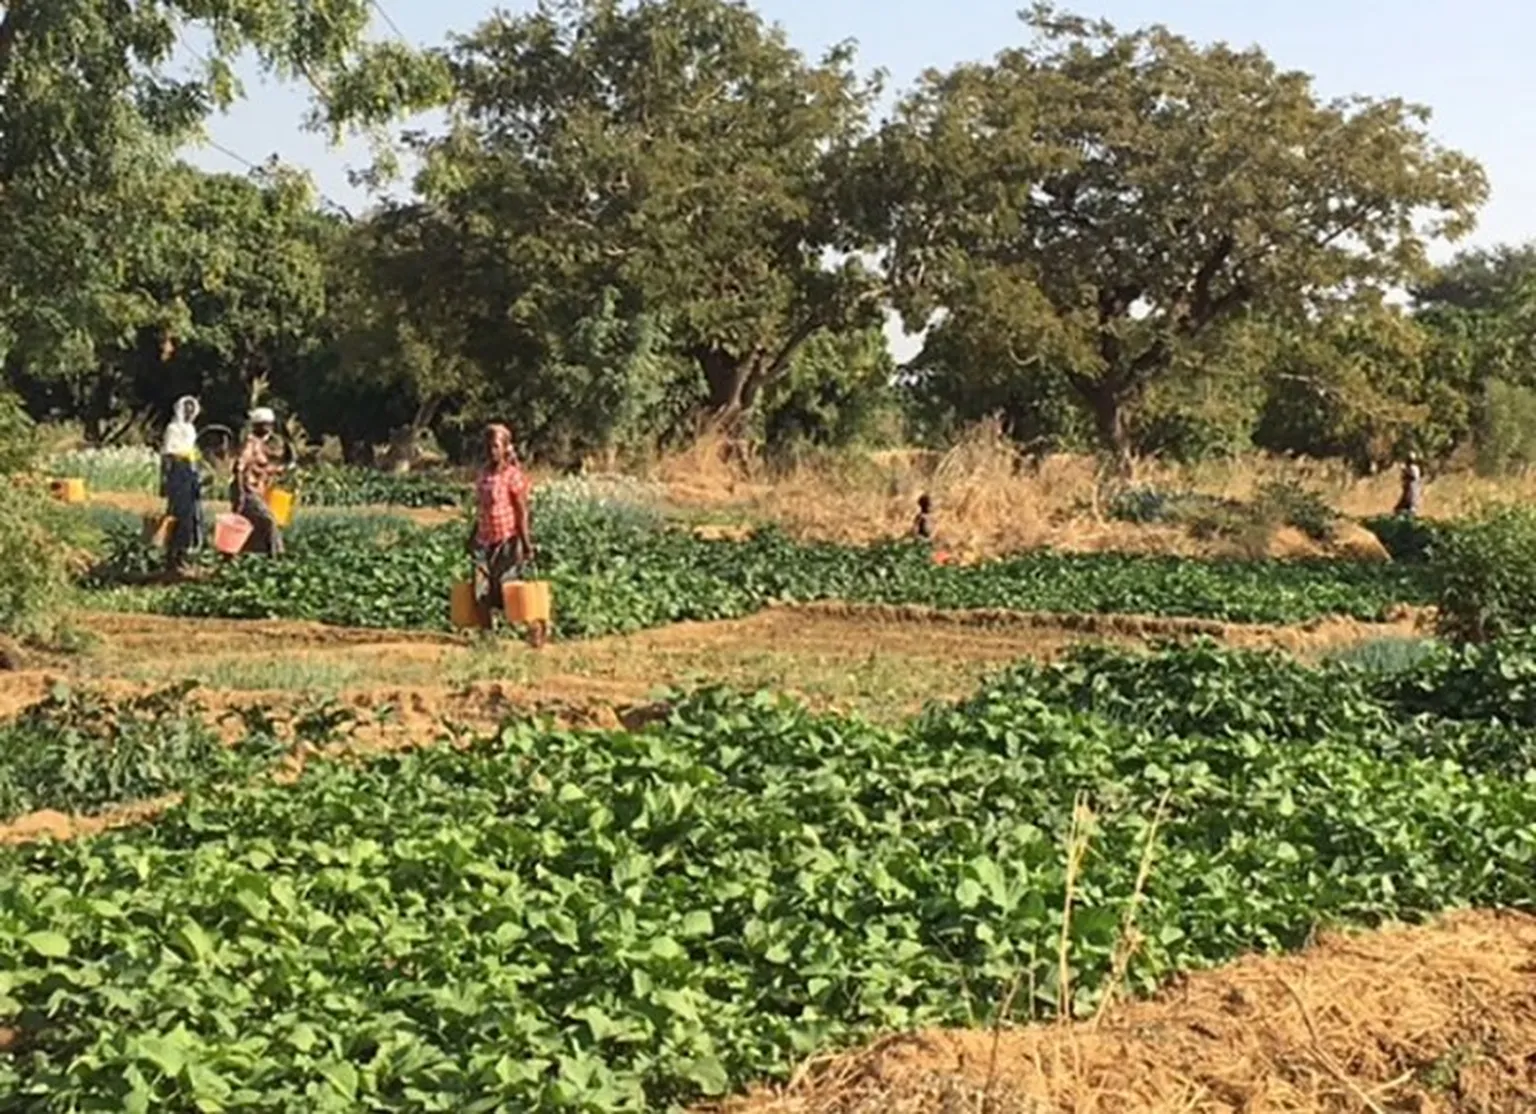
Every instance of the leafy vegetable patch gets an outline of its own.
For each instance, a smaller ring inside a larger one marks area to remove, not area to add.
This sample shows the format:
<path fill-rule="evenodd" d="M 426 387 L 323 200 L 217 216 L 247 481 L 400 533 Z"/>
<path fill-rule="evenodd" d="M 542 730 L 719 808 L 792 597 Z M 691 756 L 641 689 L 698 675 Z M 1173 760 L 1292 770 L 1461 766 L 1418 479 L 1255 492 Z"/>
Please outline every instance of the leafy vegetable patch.
<path fill-rule="evenodd" d="M 1128 612 L 1261 622 L 1295 622 L 1330 614 L 1377 620 L 1396 604 L 1424 602 L 1428 593 L 1423 569 L 1341 562 L 1202 561 L 1109 554 L 1075 555 L 1035 552 L 975 567 L 936 566 L 922 547 L 901 543 L 866 548 L 801 544 L 768 530 L 745 542 L 702 540 L 685 531 L 660 529 L 652 520 L 619 509 L 563 501 L 541 504 L 536 512 L 541 574 L 555 583 L 557 633 L 569 637 L 622 633 L 678 621 L 739 617 L 775 601 L 842 600 L 927 605 L 947 609 L 989 608 L 1103 613 Z M 329 517 L 302 519 L 282 560 L 244 559 L 218 567 L 210 580 L 176 589 L 160 605 L 174 614 L 251 618 L 295 618 L 358 626 L 437 629 L 446 626 L 448 586 L 469 571 L 464 545 L 468 524 L 426 529 L 402 523 Z M 104 567 L 135 568 L 134 539 L 123 538 L 123 550 Z"/>
<path fill-rule="evenodd" d="M 297 786 L 204 791 L 151 828 L 61 846 L 0 852 L 0 1022 L 19 1030 L 17 1051 L 0 1060 L 0 1090 L 25 1110 L 115 1109 L 577 1111 L 665 1109 L 787 1068 L 795 1058 L 884 1029 L 984 1019 L 1014 984 L 1026 988 L 1015 1012 L 1089 1009 L 1106 983 L 1146 846 L 1156 855 L 1135 919 L 1141 942 L 1128 971 L 1134 987 L 1253 948 L 1300 944 L 1320 919 L 1369 922 L 1467 904 L 1536 902 L 1536 798 L 1528 781 L 1493 768 L 1471 773 L 1402 739 L 1434 740 L 1434 729 L 1359 674 L 1341 691 L 1264 659 L 1200 649 L 1205 658 L 1099 658 L 1007 677 L 896 732 L 762 698 L 699 693 L 645 732 L 565 733 L 518 725 L 476 745 L 312 766 Z M 1254 668 L 1279 694 L 1232 730 L 1219 729 Z M 1063 862 L 1079 794 L 1093 807 L 1088 856 L 1072 880 Z M 1145 684 L 1195 664 L 1199 678 L 1164 694 Z M 1060 985 L 1058 949 L 1070 883 L 1068 985 Z M 1094 710 L 1070 707 L 1088 685 Z"/>

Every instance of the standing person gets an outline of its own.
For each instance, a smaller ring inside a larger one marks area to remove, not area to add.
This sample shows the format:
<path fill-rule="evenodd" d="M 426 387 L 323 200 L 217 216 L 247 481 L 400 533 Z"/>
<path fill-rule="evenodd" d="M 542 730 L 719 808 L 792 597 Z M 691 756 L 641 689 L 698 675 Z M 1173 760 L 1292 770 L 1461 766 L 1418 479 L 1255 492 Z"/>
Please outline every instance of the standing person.
<path fill-rule="evenodd" d="M 1415 452 L 1410 452 L 1401 472 L 1401 495 L 1395 510 L 1396 514 L 1412 518 L 1417 517 L 1422 499 L 1422 470 L 1419 455 Z"/>
<path fill-rule="evenodd" d="M 162 447 L 161 466 L 161 490 L 167 501 L 167 515 L 175 521 L 167 542 L 167 573 L 178 577 L 184 570 L 188 553 L 202 546 L 205 532 L 201 503 L 201 480 L 197 466 L 198 454 L 195 421 L 200 413 L 200 403 L 193 396 L 184 396 L 175 402 L 172 419 L 166 429 Z"/>
<path fill-rule="evenodd" d="M 466 545 L 477 561 L 476 596 L 483 622 L 488 620 L 503 598 L 503 583 L 520 579 L 524 568 L 535 556 L 529 510 L 530 484 L 517 458 L 509 427 L 494 423 L 486 428 L 484 465 L 475 482 L 476 516 Z M 542 622 L 532 628 L 528 639 L 535 646 L 542 645 L 547 633 Z"/>
<path fill-rule="evenodd" d="M 275 415 L 270 408 L 261 407 L 252 410 L 249 416 L 250 428 L 236 461 L 231 493 L 233 510 L 253 524 L 253 532 L 243 551 L 276 556 L 283 552 L 283 542 L 280 531 L 266 501 L 275 470 L 267 448 L 275 426 Z"/>

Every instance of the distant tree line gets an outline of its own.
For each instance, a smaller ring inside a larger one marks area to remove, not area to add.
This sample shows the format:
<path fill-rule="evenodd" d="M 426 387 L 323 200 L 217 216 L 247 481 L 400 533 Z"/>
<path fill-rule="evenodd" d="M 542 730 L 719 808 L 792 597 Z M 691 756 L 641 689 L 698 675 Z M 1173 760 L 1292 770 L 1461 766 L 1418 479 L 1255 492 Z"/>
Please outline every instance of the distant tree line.
<path fill-rule="evenodd" d="M 79 421 L 91 440 L 110 441 L 163 420 L 178 394 L 199 393 L 210 416 L 233 424 L 257 396 L 362 461 L 379 445 L 428 431 L 453 452 L 488 418 L 510 419 L 528 448 L 550 460 L 646 452 L 714 430 L 783 447 L 944 440 L 974 421 L 995 416 L 1026 447 L 1192 458 L 1257 448 L 1381 465 L 1410 446 L 1440 459 L 1464 452 L 1492 470 L 1536 462 L 1536 247 L 1470 252 L 1434 269 L 1429 249 L 1469 234 L 1488 187 L 1478 164 L 1428 137 L 1426 111 L 1395 99 L 1322 101 L 1305 75 L 1281 70 L 1260 51 L 1198 45 L 1160 27 L 1127 32 L 1040 6 L 1024 16 L 1021 47 L 921 78 L 879 119 L 880 80 L 860 72 L 851 45 L 808 60 L 748 6 L 726 0 L 566 0 L 490 20 L 438 50 L 367 42 L 368 0 L 309 3 L 173 0 L 126 9 L 107 0 L 0 6 L 0 347 L 6 381 L 35 418 Z M 411 197 L 354 218 L 320 206 L 307 179 L 276 164 L 246 177 L 203 173 L 176 160 L 210 114 L 238 95 L 229 60 L 249 48 L 273 71 L 314 85 L 318 127 L 375 129 L 417 109 L 442 108 L 445 124 L 406 138 L 419 164 Z M 909 367 L 895 367 L 881 331 L 892 313 L 925 341 Z M 171 65 L 189 35 L 210 44 L 189 72 Z"/>

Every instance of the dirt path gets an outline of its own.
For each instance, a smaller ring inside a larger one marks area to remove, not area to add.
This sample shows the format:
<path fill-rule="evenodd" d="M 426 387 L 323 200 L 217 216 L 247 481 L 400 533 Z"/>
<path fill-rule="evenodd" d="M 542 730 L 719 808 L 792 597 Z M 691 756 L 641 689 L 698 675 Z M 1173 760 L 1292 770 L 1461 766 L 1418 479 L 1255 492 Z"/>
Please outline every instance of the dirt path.
<path fill-rule="evenodd" d="M 1454 915 L 1431 926 L 1327 937 L 1306 953 L 1284 957 L 1251 957 L 1217 970 L 1193 975 L 1152 1000 L 1113 1006 L 1099 1021 L 987 1031 L 936 1031 L 890 1038 L 857 1052 L 808 1066 L 797 1081 L 778 1093 L 762 1092 L 711 1109 L 711 1114 L 1163 1114 L 1389 1114 L 1515 1114 L 1536 1109 L 1536 918 L 1485 912 Z"/>
<path fill-rule="evenodd" d="M 945 612 L 922 608 L 827 604 L 773 608 L 736 621 L 681 623 L 631 635 L 552 645 L 537 653 L 515 642 L 478 642 L 443 634 L 362 630 L 293 622 L 186 619 L 93 613 L 84 620 L 100 642 L 87 656 L 8 678 L 0 687 L 0 716 L 34 701 L 53 679 L 148 688 L 190 679 L 213 691 L 261 695 L 279 706 L 319 693 L 367 708 L 390 706 L 426 720 L 436 711 L 475 723 L 492 722 L 516 707 L 553 703 L 630 705 L 650 701 L 659 691 L 714 682 L 752 689 L 770 687 L 798 695 L 816 706 L 864 712 L 888 720 L 900 719 L 932 700 L 960 697 L 999 666 L 1021 658 L 1047 659 L 1083 642 L 1134 644 L 1169 638 L 1210 637 L 1236 646 L 1280 648 L 1306 657 L 1373 639 L 1411 637 L 1416 616 L 1383 625 L 1333 619 L 1297 627 L 1249 626 L 1135 616 L 1041 615 L 1000 611 Z"/>

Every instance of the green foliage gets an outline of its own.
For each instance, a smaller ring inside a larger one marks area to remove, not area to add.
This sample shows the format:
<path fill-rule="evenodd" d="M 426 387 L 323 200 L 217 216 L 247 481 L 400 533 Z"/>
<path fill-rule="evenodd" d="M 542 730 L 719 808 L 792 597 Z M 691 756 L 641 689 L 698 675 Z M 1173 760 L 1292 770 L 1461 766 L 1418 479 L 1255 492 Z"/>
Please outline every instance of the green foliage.
<path fill-rule="evenodd" d="M 84 813 L 181 791 L 253 769 L 272 758 L 280 745 L 270 737 L 247 736 L 237 747 L 227 747 L 196 707 L 187 703 L 190 685 L 115 704 L 92 694 L 62 690 L 0 727 L 0 820 L 41 809 Z"/>
<path fill-rule="evenodd" d="M 1536 390 L 1528 386 L 1519 386 L 1492 379 L 1487 382 L 1478 416 L 1476 433 L 1477 467 L 1483 475 L 1502 475 L 1522 471 L 1536 464 Z"/>
<path fill-rule="evenodd" d="M 89 492 L 103 492 L 156 493 L 159 488 L 161 473 L 160 456 L 155 450 L 147 447 L 120 446 L 111 448 L 92 448 L 52 453 L 46 460 L 47 471 L 53 477 L 77 477 L 84 480 Z"/>
<path fill-rule="evenodd" d="M 554 582 L 556 633 L 574 638 L 628 632 L 678 621 L 724 619 L 749 614 L 775 601 L 841 600 L 926 605 L 948 609 L 1002 608 L 1026 611 L 1163 614 L 1238 621 L 1295 622 L 1332 613 L 1377 620 L 1397 604 L 1425 602 L 1423 574 L 1407 567 L 1331 562 L 1213 561 L 1106 554 L 1027 553 L 975 567 L 937 566 L 927 548 L 902 542 L 863 548 L 797 543 L 769 529 L 744 542 L 702 540 L 685 530 L 660 529 L 650 514 L 619 504 L 541 493 L 535 496 L 534 528 L 540 551 L 540 575 Z M 391 521 L 301 515 L 288 538 L 289 552 L 282 560 L 246 559 L 216 566 L 206 580 L 177 587 L 155 601 L 158 608 L 180 615 L 307 619 L 352 626 L 441 629 L 446 626 L 449 585 L 468 574 L 462 523 L 429 529 Z M 123 537 L 129 551 L 115 563 L 132 567 L 134 540 Z"/>
<path fill-rule="evenodd" d="M 0 634 L 43 643 L 57 643 L 64 631 L 63 610 L 72 592 L 72 557 L 75 548 L 89 540 L 89 532 L 80 528 L 78 521 L 50 498 L 46 482 L 32 470 L 37 460 L 36 432 L 14 398 L 0 390 Z"/>
<path fill-rule="evenodd" d="M 1460 641 L 1481 642 L 1536 627 L 1536 509 L 1520 506 L 1495 507 L 1443 534 L 1435 545 L 1433 566 L 1438 628 L 1443 635 Z"/>
<path fill-rule="evenodd" d="M 1363 520 L 1361 524 L 1378 538 L 1394 561 L 1422 563 L 1431 559 L 1438 540 L 1454 529 L 1454 525 L 1396 514 L 1388 516 L 1380 516 Z"/>
<path fill-rule="evenodd" d="M 1427 238 L 1465 234 L 1488 187 L 1474 162 L 1436 145 L 1423 126 L 1423 112 L 1396 100 L 1320 102 L 1305 74 L 1281 72 L 1260 50 L 1196 45 L 1159 27 L 1126 33 L 1038 6 L 1026 17 L 1036 41 L 1001 53 L 991 64 L 967 64 L 925 77 L 862 157 L 859 196 L 875 237 L 891 246 L 889 271 L 899 308 L 911 328 L 925 327 L 937 309 L 963 313 L 954 326 L 994 331 L 1007 340 L 1013 376 L 1063 375 L 1106 448 L 1130 453 L 1130 413 L 1155 385 L 1200 370 L 1250 376 L 1258 367 L 1231 364 L 1241 327 L 1252 318 L 1300 323 L 1338 309 L 1342 288 L 1389 288 L 1424 269 Z"/>
<path fill-rule="evenodd" d="M 1536 799 L 1518 772 L 1457 766 L 1470 728 L 1402 714 L 1351 670 L 1316 673 L 1285 659 L 1195 647 L 1149 658 L 1108 654 L 1017 672 L 900 730 L 882 730 L 770 699 L 702 693 L 680 701 L 667 721 L 639 732 L 557 732 L 519 724 L 468 747 L 439 746 L 357 762 L 313 762 L 297 784 L 202 792 L 152 826 L 71 844 L 0 850 L 0 1012 L 25 1052 L 0 1058 L 0 1090 L 28 1109 L 516 1110 L 539 1114 L 673 1108 L 791 1068 L 810 1054 L 879 1032 L 985 1019 L 1021 985 L 1014 1016 L 1091 1011 L 1115 966 L 1121 923 L 1140 890 L 1128 979 L 1134 990 L 1253 949 L 1300 946 L 1322 925 L 1418 918 L 1452 906 L 1536 905 Z M 1089 847 L 1066 923 L 1066 842 L 1079 792 L 1094 808 Z M 1142 888 L 1137 867 L 1150 840 L 1153 869 Z M 1065 935 L 1070 989 L 1061 984 L 1057 953 Z"/>
<path fill-rule="evenodd" d="M 303 505 L 318 507 L 388 506 L 410 508 L 457 507 L 467 498 L 468 486 L 464 479 L 446 474 L 388 472 L 365 468 L 333 465 L 307 466 L 298 474 L 297 486 Z"/>
<path fill-rule="evenodd" d="M 6 4 L 0 15 L 0 114 L 7 123 L 0 139 L 0 192 L 7 198 L 1 229 L 0 355 L 75 371 L 92 367 L 100 345 L 115 346 L 141 327 L 159 324 L 163 309 L 150 292 L 122 285 L 141 251 L 160 243 L 166 171 L 173 151 L 192 138 L 210 114 L 229 105 L 241 92 L 232 70 L 234 58 L 246 52 L 270 75 L 306 78 L 319 89 L 341 74 L 347 75 L 324 112 L 338 125 L 349 119 L 372 123 L 431 98 L 433 64 L 363 42 L 373 8 L 368 0 L 334 0 L 320 14 L 300 0 L 175 0 L 127 6 L 105 0 L 52 0 L 45 4 Z M 176 56 L 188 37 L 201 41 L 195 66 L 181 65 Z M 373 62 L 381 53 L 391 56 L 387 72 Z M 287 245 L 272 245 L 274 258 L 282 258 Z"/>

